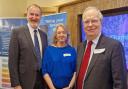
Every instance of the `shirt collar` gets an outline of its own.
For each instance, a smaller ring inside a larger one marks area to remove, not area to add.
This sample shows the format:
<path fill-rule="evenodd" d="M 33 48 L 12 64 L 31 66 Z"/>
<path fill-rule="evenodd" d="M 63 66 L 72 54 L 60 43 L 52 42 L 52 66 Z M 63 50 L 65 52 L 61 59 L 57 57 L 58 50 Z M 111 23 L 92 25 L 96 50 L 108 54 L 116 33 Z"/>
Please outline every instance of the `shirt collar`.
<path fill-rule="evenodd" d="M 98 36 L 93 40 L 92 39 L 93 44 L 97 45 L 99 39 L 101 35 L 101 31 Z M 87 41 L 88 43 L 88 40 Z"/>
<path fill-rule="evenodd" d="M 34 31 L 35 30 L 39 31 L 37 30 L 41 28 L 38 26 L 37 29 L 33 29 L 29 23 L 27 23 L 28 28 Z"/>

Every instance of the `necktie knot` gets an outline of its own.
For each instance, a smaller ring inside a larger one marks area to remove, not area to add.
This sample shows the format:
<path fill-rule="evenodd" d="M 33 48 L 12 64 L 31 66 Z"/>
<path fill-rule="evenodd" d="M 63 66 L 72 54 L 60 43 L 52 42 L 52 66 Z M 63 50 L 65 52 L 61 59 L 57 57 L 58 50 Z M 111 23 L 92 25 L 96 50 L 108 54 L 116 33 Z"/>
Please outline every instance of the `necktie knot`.
<path fill-rule="evenodd" d="M 37 30 L 34 30 L 34 33 L 37 33 Z"/>
<path fill-rule="evenodd" d="M 90 41 L 89 40 L 88 45 L 92 45 L 92 43 L 94 42 Z"/>

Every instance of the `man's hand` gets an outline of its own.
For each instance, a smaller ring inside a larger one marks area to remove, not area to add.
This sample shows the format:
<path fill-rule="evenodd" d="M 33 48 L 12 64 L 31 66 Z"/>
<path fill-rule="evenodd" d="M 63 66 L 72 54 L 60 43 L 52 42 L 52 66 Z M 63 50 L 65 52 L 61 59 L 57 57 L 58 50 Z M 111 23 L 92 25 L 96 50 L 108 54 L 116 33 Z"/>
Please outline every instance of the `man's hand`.
<path fill-rule="evenodd" d="M 19 86 L 14 87 L 14 89 L 22 89 L 22 88 L 19 84 Z"/>

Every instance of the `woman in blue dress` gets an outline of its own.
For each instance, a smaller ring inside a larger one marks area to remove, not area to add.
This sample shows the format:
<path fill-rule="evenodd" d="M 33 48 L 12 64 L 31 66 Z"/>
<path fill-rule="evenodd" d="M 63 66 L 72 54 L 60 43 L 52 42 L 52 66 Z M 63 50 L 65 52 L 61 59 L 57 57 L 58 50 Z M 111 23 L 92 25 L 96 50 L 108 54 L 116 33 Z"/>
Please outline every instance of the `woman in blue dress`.
<path fill-rule="evenodd" d="M 43 77 L 45 80 L 47 84 L 50 89 L 72 89 L 73 85 L 74 86 L 76 75 L 76 53 L 75 48 L 71 47 L 68 43 L 69 37 L 69 33 L 63 24 L 58 24 L 56 28 L 55 33 L 53 39 L 53 44 L 48 46 L 45 51 L 43 59 L 42 69 Z"/>

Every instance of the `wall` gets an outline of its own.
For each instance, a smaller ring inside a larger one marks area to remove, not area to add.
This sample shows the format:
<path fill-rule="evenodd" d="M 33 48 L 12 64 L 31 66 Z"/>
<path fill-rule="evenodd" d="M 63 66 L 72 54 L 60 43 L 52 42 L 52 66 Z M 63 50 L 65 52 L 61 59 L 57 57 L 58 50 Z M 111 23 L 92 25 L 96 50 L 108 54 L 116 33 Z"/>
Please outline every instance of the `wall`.
<path fill-rule="evenodd" d="M 23 17 L 24 16 L 24 12 L 26 8 L 26 2 L 27 4 L 26 0 L 0 0 L 0 17 Z"/>
<path fill-rule="evenodd" d="M 79 22 L 78 15 L 82 14 L 85 8 L 89 6 L 95 6 L 99 8 L 100 10 L 104 10 L 117 8 L 124 7 L 128 6 L 128 0 L 81 0 L 83 1 L 78 3 L 72 4 L 69 5 L 69 4 L 61 6 L 59 9 L 60 12 L 67 12 L 68 14 L 68 19 L 67 24 L 68 22 L 68 27 L 71 33 L 71 38 L 72 44 L 74 47 L 78 47 L 77 46 L 80 42 L 80 36 L 79 31 L 80 33 L 79 25 L 78 20 Z"/>

